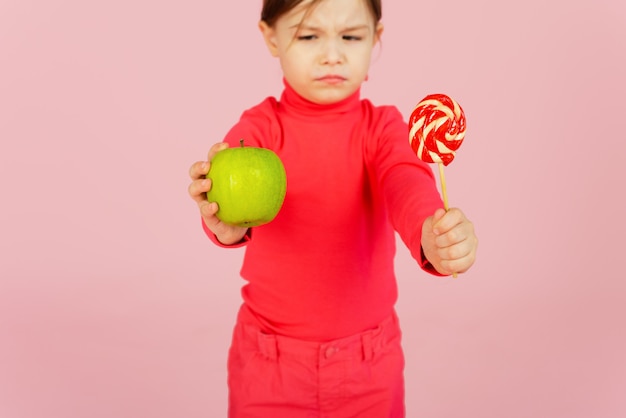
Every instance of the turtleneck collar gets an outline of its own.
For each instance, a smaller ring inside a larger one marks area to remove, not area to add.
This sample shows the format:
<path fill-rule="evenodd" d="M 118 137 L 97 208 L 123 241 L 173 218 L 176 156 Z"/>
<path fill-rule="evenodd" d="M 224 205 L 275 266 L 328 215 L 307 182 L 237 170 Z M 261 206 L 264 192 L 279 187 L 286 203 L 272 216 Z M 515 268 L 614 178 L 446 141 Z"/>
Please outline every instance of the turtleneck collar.
<path fill-rule="evenodd" d="M 360 89 L 348 97 L 338 102 L 327 104 L 319 104 L 309 101 L 298 94 L 289 84 L 284 78 L 283 83 L 285 87 L 280 99 L 280 103 L 286 112 L 298 114 L 304 116 L 316 116 L 314 117 L 340 115 L 354 110 L 360 106 Z"/>

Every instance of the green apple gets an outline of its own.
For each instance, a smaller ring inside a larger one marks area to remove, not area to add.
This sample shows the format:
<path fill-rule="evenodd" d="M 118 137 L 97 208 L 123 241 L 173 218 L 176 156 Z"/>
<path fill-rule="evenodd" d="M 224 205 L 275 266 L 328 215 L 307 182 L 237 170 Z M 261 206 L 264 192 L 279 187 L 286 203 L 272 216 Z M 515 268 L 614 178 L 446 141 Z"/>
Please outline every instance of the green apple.
<path fill-rule="evenodd" d="M 211 179 L 213 185 L 207 195 L 207 199 L 211 202 L 216 202 L 219 208 L 216 216 L 223 222 L 233 225 L 244 227 L 251 227 L 265 224 L 273 220 L 281 208 L 286 194 L 286 172 L 281 160 L 274 152 L 265 148 L 244 146 L 242 139 L 241 146 L 228 148 L 217 153 L 212 159 L 209 171 L 206 177 Z"/>

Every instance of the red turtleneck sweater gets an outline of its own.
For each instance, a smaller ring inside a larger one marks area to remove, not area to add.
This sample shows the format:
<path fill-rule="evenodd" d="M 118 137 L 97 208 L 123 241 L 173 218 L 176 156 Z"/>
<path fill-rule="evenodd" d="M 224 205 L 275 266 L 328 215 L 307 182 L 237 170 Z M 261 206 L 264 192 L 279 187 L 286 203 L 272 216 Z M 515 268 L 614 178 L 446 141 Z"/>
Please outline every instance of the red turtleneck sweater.
<path fill-rule="evenodd" d="M 367 100 L 361 100 L 358 92 L 340 102 L 329 105 L 318 105 L 303 99 L 286 83 L 280 101 L 271 97 L 243 113 L 240 120 L 227 134 L 225 141 L 236 147 L 242 137 L 248 145 L 273 149 L 284 163 L 287 175 L 287 193 L 282 209 L 271 223 L 252 229 L 243 243 L 246 248 L 241 274 L 247 283 L 242 290 L 242 297 L 268 331 L 301 339 L 322 341 L 344 337 L 374 327 L 391 313 L 397 299 L 397 286 L 394 271 L 395 229 L 423 269 L 436 274 L 421 252 L 421 230 L 424 219 L 442 206 L 431 169 L 414 155 L 408 143 L 408 128 L 396 107 L 377 107 Z M 215 237 L 205 228 L 206 233 L 217 244 Z"/>

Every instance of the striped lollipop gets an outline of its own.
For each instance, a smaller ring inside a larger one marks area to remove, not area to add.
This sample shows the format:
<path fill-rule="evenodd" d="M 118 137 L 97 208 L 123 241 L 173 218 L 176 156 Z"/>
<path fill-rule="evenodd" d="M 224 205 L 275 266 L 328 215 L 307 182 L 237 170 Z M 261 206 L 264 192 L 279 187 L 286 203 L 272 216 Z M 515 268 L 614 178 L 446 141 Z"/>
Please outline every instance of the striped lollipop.
<path fill-rule="evenodd" d="M 465 136 L 466 124 L 464 112 L 457 102 L 443 94 L 432 94 L 427 96 L 417 104 L 412 112 L 409 122 L 409 142 L 413 150 L 421 160 L 431 163 L 439 163 L 446 166 L 455 158 L 455 152 L 461 145 Z"/>

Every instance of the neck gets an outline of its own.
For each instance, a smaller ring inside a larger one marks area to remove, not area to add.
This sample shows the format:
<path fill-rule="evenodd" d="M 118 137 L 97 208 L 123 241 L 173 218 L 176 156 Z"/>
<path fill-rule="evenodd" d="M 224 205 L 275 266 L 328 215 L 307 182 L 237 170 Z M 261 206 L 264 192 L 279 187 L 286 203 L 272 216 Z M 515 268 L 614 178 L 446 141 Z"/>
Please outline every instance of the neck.
<path fill-rule="evenodd" d="M 344 114 L 353 110 L 360 106 L 360 89 L 346 98 L 337 102 L 326 104 L 321 104 L 313 102 L 304 98 L 300 95 L 289 85 L 287 81 L 283 79 L 285 89 L 282 94 L 280 102 L 283 104 L 286 110 L 306 116 L 331 116 Z"/>

